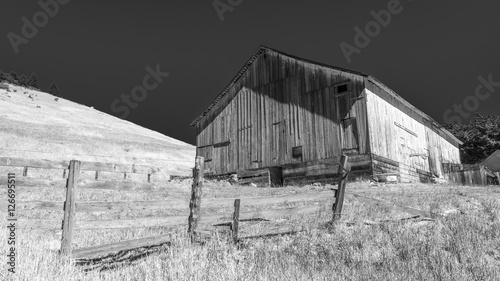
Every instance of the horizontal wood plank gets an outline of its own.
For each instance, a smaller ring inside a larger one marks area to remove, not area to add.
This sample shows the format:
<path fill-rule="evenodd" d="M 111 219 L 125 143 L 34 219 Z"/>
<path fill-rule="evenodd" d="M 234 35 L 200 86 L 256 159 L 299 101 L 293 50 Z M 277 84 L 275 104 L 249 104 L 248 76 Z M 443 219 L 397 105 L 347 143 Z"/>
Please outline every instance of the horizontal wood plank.
<path fill-rule="evenodd" d="M 202 198 L 202 208 L 213 207 L 222 207 L 227 206 L 231 207 L 235 199 L 241 199 L 241 208 L 244 208 L 244 206 L 261 206 L 277 204 L 290 203 L 302 202 L 318 200 L 333 200 L 335 191 L 331 190 L 326 191 L 315 192 L 305 193 L 301 193 L 282 195 L 275 196 L 269 197 L 250 197 L 228 198 Z"/>
<path fill-rule="evenodd" d="M 57 161 L 38 159 L 26 159 L 22 158 L 4 157 L 0 157 L 0 166 L 23 167 L 45 168 L 48 169 L 68 169 L 69 165 L 69 161 Z"/>
<path fill-rule="evenodd" d="M 246 240 L 253 239 L 270 237 L 284 235 L 288 235 L 298 233 L 303 231 L 306 229 L 302 226 L 292 225 L 284 225 L 280 226 L 272 226 L 268 227 L 263 231 L 259 233 L 255 233 L 251 235 L 245 235 L 238 238 L 238 240 Z"/>
<path fill-rule="evenodd" d="M 267 169 L 263 169 L 259 170 L 251 170 L 241 171 L 237 173 L 239 179 L 242 178 L 258 177 L 263 176 L 268 176 L 269 174 L 269 170 Z"/>
<path fill-rule="evenodd" d="M 81 202 L 76 204 L 76 212 L 94 212 L 98 211 L 117 212 L 121 212 L 131 210 L 188 210 L 189 200 L 167 200 L 163 201 L 138 201 L 116 202 Z"/>
<path fill-rule="evenodd" d="M 85 259 L 94 259 L 107 256 L 111 254 L 140 248 L 144 247 L 159 246 L 163 244 L 170 243 L 171 239 L 170 233 L 169 234 L 161 235 L 130 240 L 113 243 L 91 247 L 77 249 L 73 250 L 73 258 L 78 260 Z"/>
<path fill-rule="evenodd" d="M 372 158 L 374 162 L 380 162 L 388 164 L 392 166 L 399 167 L 400 165 L 400 163 L 396 161 L 374 154 L 372 154 Z"/>
<path fill-rule="evenodd" d="M 101 202 L 94 201 L 84 202 L 76 202 L 76 212 L 122 212 L 130 210 L 188 210 L 189 199 L 174 199 L 172 200 L 150 201 L 133 201 Z M 318 200 L 333 200 L 334 196 L 334 191 L 323 191 L 314 193 L 301 193 L 268 197 L 253 197 L 231 198 L 202 198 L 202 208 L 214 208 L 231 207 L 235 199 L 241 199 L 245 206 L 260 206 L 282 204 L 287 204 Z M 64 201 L 18 201 L 16 204 L 16 210 L 45 210 L 62 211 L 64 207 Z M 2 201 L 0 207 L 4 209 L 7 207 L 7 203 Z"/>
<path fill-rule="evenodd" d="M 160 170 L 158 168 L 149 166 L 130 164 L 119 164 L 96 162 L 82 162 L 81 169 L 83 171 L 90 171 L 113 172 L 127 173 L 146 174 L 152 174 Z M 48 169 L 68 169 L 69 165 L 69 161 L 59 161 L 39 159 L 31 159 L 7 157 L 0 157 L 0 166 L 21 167 L 26 167 Z"/>
<path fill-rule="evenodd" d="M 187 216 L 176 216 L 174 217 L 170 217 L 154 218 L 156 217 L 119 220 L 86 220 L 82 221 L 76 220 L 74 225 L 74 229 L 113 229 L 136 228 L 161 227 L 168 227 L 181 226 L 187 223 Z M 18 229 L 50 229 L 54 230 L 61 229 L 62 224 L 62 220 L 46 220 L 24 219 L 18 219 Z"/>

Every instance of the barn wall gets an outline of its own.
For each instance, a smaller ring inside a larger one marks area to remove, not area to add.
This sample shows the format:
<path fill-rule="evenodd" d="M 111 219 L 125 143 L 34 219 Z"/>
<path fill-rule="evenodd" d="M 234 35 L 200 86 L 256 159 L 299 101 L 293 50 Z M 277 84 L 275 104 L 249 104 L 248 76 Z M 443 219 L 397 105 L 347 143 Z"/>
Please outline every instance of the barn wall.
<path fill-rule="evenodd" d="M 402 181 L 416 181 L 419 177 L 415 174 L 417 170 L 425 171 L 429 171 L 429 162 L 424 158 L 411 155 L 422 154 L 428 155 L 427 148 L 426 131 L 425 126 L 415 120 L 371 91 L 366 88 L 366 92 L 368 103 L 368 112 L 369 128 L 371 143 L 371 149 L 372 153 L 392 160 L 398 162 Z"/>
<path fill-rule="evenodd" d="M 381 157 L 374 159 L 374 173 L 399 173 L 402 181 L 427 181 L 433 174 L 443 178 L 442 163 L 460 163 L 459 148 L 445 139 L 432 128 L 425 126 L 426 122 L 418 122 L 415 117 L 407 114 L 409 109 L 403 104 L 396 100 L 388 99 L 384 90 L 372 84 L 365 90 L 368 104 L 369 136 L 371 143 L 371 150 L 373 154 Z"/>
<path fill-rule="evenodd" d="M 197 125 L 197 153 L 207 159 L 206 167 L 208 173 L 222 174 L 255 168 L 269 167 L 327 159 L 333 159 L 337 161 L 343 149 L 352 154 L 369 154 L 369 148 L 366 108 L 366 100 L 363 95 L 364 83 L 363 77 L 301 61 L 268 50 L 257 59 L 208 114 Z M 337 85 L 348 83 L 348 93 L 337 94 Z M 301 157 L 298 153 L 301 147 Z"/>
<path fill-rule="evenodd" d="M 435 175 L 439 177 L 444 177 L 443 163 L 460 163 L 460 154 L 459 149 L 441 137 L 435 132 L 429 128 L 426 128 L 426 132 L 428 144 L 430 171 L 430 172 Z"/>

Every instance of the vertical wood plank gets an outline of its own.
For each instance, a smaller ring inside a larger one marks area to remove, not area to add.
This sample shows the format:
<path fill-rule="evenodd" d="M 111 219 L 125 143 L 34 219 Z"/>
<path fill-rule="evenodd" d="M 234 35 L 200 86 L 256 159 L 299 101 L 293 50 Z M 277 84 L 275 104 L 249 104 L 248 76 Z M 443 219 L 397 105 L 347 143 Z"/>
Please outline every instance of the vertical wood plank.
<path fill-rule="evenodd" d="M 64 210 L 64 217 L 62 229 L 62 239 L 61 244 L 60 255 L 66 257 L 71 257 L 72 251 L 72 246 L 73 230 L 75 214 L 75 196 L 74 189 L 76 188 L 78 179 L 79 178 L 81 162 L 80 161 L 72 160 L 70 162 L 69 173 L 67 183 L 66 198 Z"/>
<path fill-rule="evenodd" d="M 339 170 L 338 172 L 340 176 L 340 180 L 338 186 L 335 197 L 335 203 L 333 207 L 333 221 L 335 221 L 341 218 L 342 211 L 346 185 L 348 174 L 350 169 L 348 163 L 348 156 L 344 155 L 342 155 L 340 161 Z"/>
<path fill-rule="evenodd" d="M 200 216 L 201 200 L 202 192 L 202 187 L 204 175 L 204 158 L 200 156 L 196 157 L 195 167 L 193 170 L 193 182 L 190 203 L 190 213 L 188 221 L 188 233 L 192 242 L 196 242 L 197 233 L 197 229 L 198 223 Z"/>
<path fill-rule="evenodd" d="M 233 215 L 232 232 L 232 238 L 234 243 L 237 243 L 238 241 L 239 222 L 240 206 L 240 199 L 236 199 L 234 202 L 234 211 Z"/>

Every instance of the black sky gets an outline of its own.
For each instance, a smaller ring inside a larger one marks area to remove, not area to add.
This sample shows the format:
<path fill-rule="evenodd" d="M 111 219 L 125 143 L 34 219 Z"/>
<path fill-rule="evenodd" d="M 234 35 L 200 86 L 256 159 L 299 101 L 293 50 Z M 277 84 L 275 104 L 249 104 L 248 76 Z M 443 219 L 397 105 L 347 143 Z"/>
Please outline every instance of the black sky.
<path fill-rule="evenodd" d="M 189 125 L 224 88 L 258 47 L 264 45 L 304 58 L 372 74 L 410 102 L 441 123 L 446 110 L 474 95 L 479 76 L 487 77 L 491 74 L 494 81 L 500 81 L 499 51 L 500 47 L 500 6 L 498 1 L 401 1 L 402 12 L 393 16 L 391 23 L 380 32 L 361 53 L 353 56 L 350 65 L 346 60 L 339 46 L 342 41 L 354 45 L 354 27 L 364 28 L 373 18 L 369 11 L 387 9 L 388 1 L 294 1 L 290 0 L 262 1 L 243 0 L 233 11 L 224 13 L 224 22 L 220 20 L 211 0 L 199 1 L 164 1 L 154 0 L 132 1 L 72 1 L 60 6 L 59 12 L 27 43 L 19 46 L 20 52 L 16 54 L 8 38 L 9 31 L 22 36 L 23 16 L 31 21 L 35 13 L 42 10 L 38 1 L 3 0 L 0 29 L 0 70 L 28 74 L 37 73 L 43 90 L 47 90 L 50 83 L 56 81 L 63 97 L 117 116 L 111 109 L 112 102 L 142 82 L 148 65 L 154 68 L 157 64 L 170 75 L 128 116 L 127 120 L 178 139 L 194 144 L 194 131 Z M 500 114 L 500 87 L 487 99 L 480 102 L 477 112 L 484 114 Z"/>

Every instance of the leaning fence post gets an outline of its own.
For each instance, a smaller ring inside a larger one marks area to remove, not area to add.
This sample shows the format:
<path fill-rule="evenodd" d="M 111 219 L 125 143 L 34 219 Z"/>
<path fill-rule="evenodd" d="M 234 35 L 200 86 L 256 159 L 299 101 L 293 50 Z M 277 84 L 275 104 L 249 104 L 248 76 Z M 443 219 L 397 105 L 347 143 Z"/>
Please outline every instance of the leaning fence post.
<path fill-rule="evenodd" d="M 333 206 L 333 221 L 340 219 L 342 212 L 344 197 L 348 174 L 350 170 L 350 168 L 348 164 L 348 156 L 342 154 L 341 158 L 338 172 L 340 176 L 340 180 L 338 186 L 338 187 L 335 193 L 335 202 Z"/>
<path fill-rule="evenodd" d="M 240 199 L 236 199 L 234 202 L 234 206 L 233 221 L 231 231 L 232 229 L 232 234 L 233 242 L 236 243 L 238 242 L 238 238 L 239 222 L 240 204 Z"/>
<path fill-rule="evenodd" d="M 192 242 L 195 242 L 197 234 L 197 228 L 200 215 L 202 188 L 204 173 L 204 158 L 199 156 L 196 157 L 195 167 L 193 170 L 193 182 L 190 203 L 190 213 L 188 221 L 188 233 Z"/>
<path fill-rule="evenodd" d="M 80 171 L 80 161 L 74 160 L 70 161 L 69 172 L 67 183 L 66 198 L 64 210 L 64 219 L 62 229 L 62 237 L 60 255 L 70 257 L 72 253 L 72 243 L 74 222 L 75 212 L 75 195 L 74 190 L 77 185 L 78 180 Z"/>

